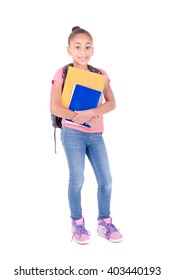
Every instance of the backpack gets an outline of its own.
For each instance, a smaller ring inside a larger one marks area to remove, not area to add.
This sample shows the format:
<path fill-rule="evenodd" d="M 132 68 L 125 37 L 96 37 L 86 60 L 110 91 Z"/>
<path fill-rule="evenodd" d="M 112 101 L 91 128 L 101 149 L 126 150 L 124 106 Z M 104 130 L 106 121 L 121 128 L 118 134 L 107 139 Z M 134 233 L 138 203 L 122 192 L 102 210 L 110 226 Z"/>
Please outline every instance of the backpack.
<path fill-rule="evenodd" d="M 61 130 L 62 124 L 62 118 L 54 115 L 52 113 L 51 116 L 52 125 L 54 128 L 54 134 L 55 150 L 55 154 L 56 152 L 56 128 L 60 128 Z M 62 80 L 63 78 L 62 90 L 63 92 L 63 89 L 65 82 L 68 70 L 68 69 L 70 66 L 73 67 L 73 63 L 70 63 L 66 65 L 63 67 Z M 100 74 L 102 74 L 102 72 L 98 69 L 90 65 L 88 65 L 88 67 L 89 71 Z"/>

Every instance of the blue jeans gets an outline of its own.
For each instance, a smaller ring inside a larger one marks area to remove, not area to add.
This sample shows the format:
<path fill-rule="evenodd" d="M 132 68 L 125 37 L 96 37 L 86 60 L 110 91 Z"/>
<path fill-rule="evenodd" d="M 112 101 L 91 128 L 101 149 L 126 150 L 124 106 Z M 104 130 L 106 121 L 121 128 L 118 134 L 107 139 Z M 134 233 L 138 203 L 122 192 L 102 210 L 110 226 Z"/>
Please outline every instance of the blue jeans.
<path fill-rule="evenodd" d="M 101 133 L 89 133 L 83 132 L 73 129 L 62 127 L 61 132 L 61 138 L 67 159 L 68 164 L 69 168 L 69 184 L 68 193 L 69 205 L 71 214 L 71 218 L 74 220 L 80 219 L 82 217 L 81 196 L 81 190 L 84 182 L 84 178 L 85 158 L 86 154 L 93 168 L 98 185 L 97 197 L 98 201 L 98 220 L 103 218 L 107 218 L 110 214 L 110 205 L 111 197 L 112 181 L 108 158 L 108 157 L 104 141 Z"/>

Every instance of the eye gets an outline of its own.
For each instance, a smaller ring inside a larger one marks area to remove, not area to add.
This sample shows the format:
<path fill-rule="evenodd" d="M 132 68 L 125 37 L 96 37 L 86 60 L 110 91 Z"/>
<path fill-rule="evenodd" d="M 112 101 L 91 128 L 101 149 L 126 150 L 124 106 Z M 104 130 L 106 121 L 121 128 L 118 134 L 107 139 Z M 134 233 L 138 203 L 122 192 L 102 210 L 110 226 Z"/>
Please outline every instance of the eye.
<path fill-rule="evenodd" d="M 77 49 L 80 49 L 80 47 L 78 46 L 74 47 Z"/>
<path fill-rule="evenodd" d="M 86 49 L 91 49 L 91 46 L 87 46 Z"/>

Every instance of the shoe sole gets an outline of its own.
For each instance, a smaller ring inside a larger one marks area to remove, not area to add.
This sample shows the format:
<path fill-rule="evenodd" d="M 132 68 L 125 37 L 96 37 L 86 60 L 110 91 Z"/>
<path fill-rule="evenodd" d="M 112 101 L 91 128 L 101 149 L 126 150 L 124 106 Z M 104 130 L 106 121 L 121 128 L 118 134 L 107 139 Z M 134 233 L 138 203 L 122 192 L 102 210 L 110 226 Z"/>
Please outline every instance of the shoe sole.
<path fill-rule="evenodd" d="M 89 244 L 89 240 L 87 241 L 79 241 L 74 239 L 72 240 L 78 244 L 82 245 L 86 245 Z"/>
<path fill-rule="evenodd" d="M 97 233 L 98 235 L 104 238 L 109 241 L 114 243 L 118 243 L 123 241 L 123 237 L 119 239 L 115 240 L 116 239 L 108 239 L 105 237 L 106 236 L 99 233 Z"/>

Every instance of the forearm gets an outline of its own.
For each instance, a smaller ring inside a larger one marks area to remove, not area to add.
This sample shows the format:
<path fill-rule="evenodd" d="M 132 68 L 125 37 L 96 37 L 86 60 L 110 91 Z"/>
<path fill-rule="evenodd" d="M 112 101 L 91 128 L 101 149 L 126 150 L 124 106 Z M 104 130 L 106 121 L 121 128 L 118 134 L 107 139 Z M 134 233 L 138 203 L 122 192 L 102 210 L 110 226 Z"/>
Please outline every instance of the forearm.
<path fill-rule="evenodd" d="M 116 107 L 115 101 L 108 101 L 104 103 L 97 107 L 97 108 L 92 109 L 91 108 L 92 112 L 93 117 L 98 116 L 104 115 L 105 114 L 115 109 Z"/>
<path fill-rule="evenodd" d="M 109 101 L 108 101 L 96 108 L 82 111 L 77 111 L 77 115 L 73 118 L 73 121 L 79 124 L 90 121 L 92 118 L 99 117 L 109 112 L 115 108 L 115 102 Z"/>
<path fill-rule="evenodd" d="M 71 119 L 71 120 L 75 117 L 77 113 L 76 113 L 69 109 L 59 106 L 52 105 L 50 108 L 51 114 L 54 114 L 52 115 L 58 116 L 62 118 Z"/>

